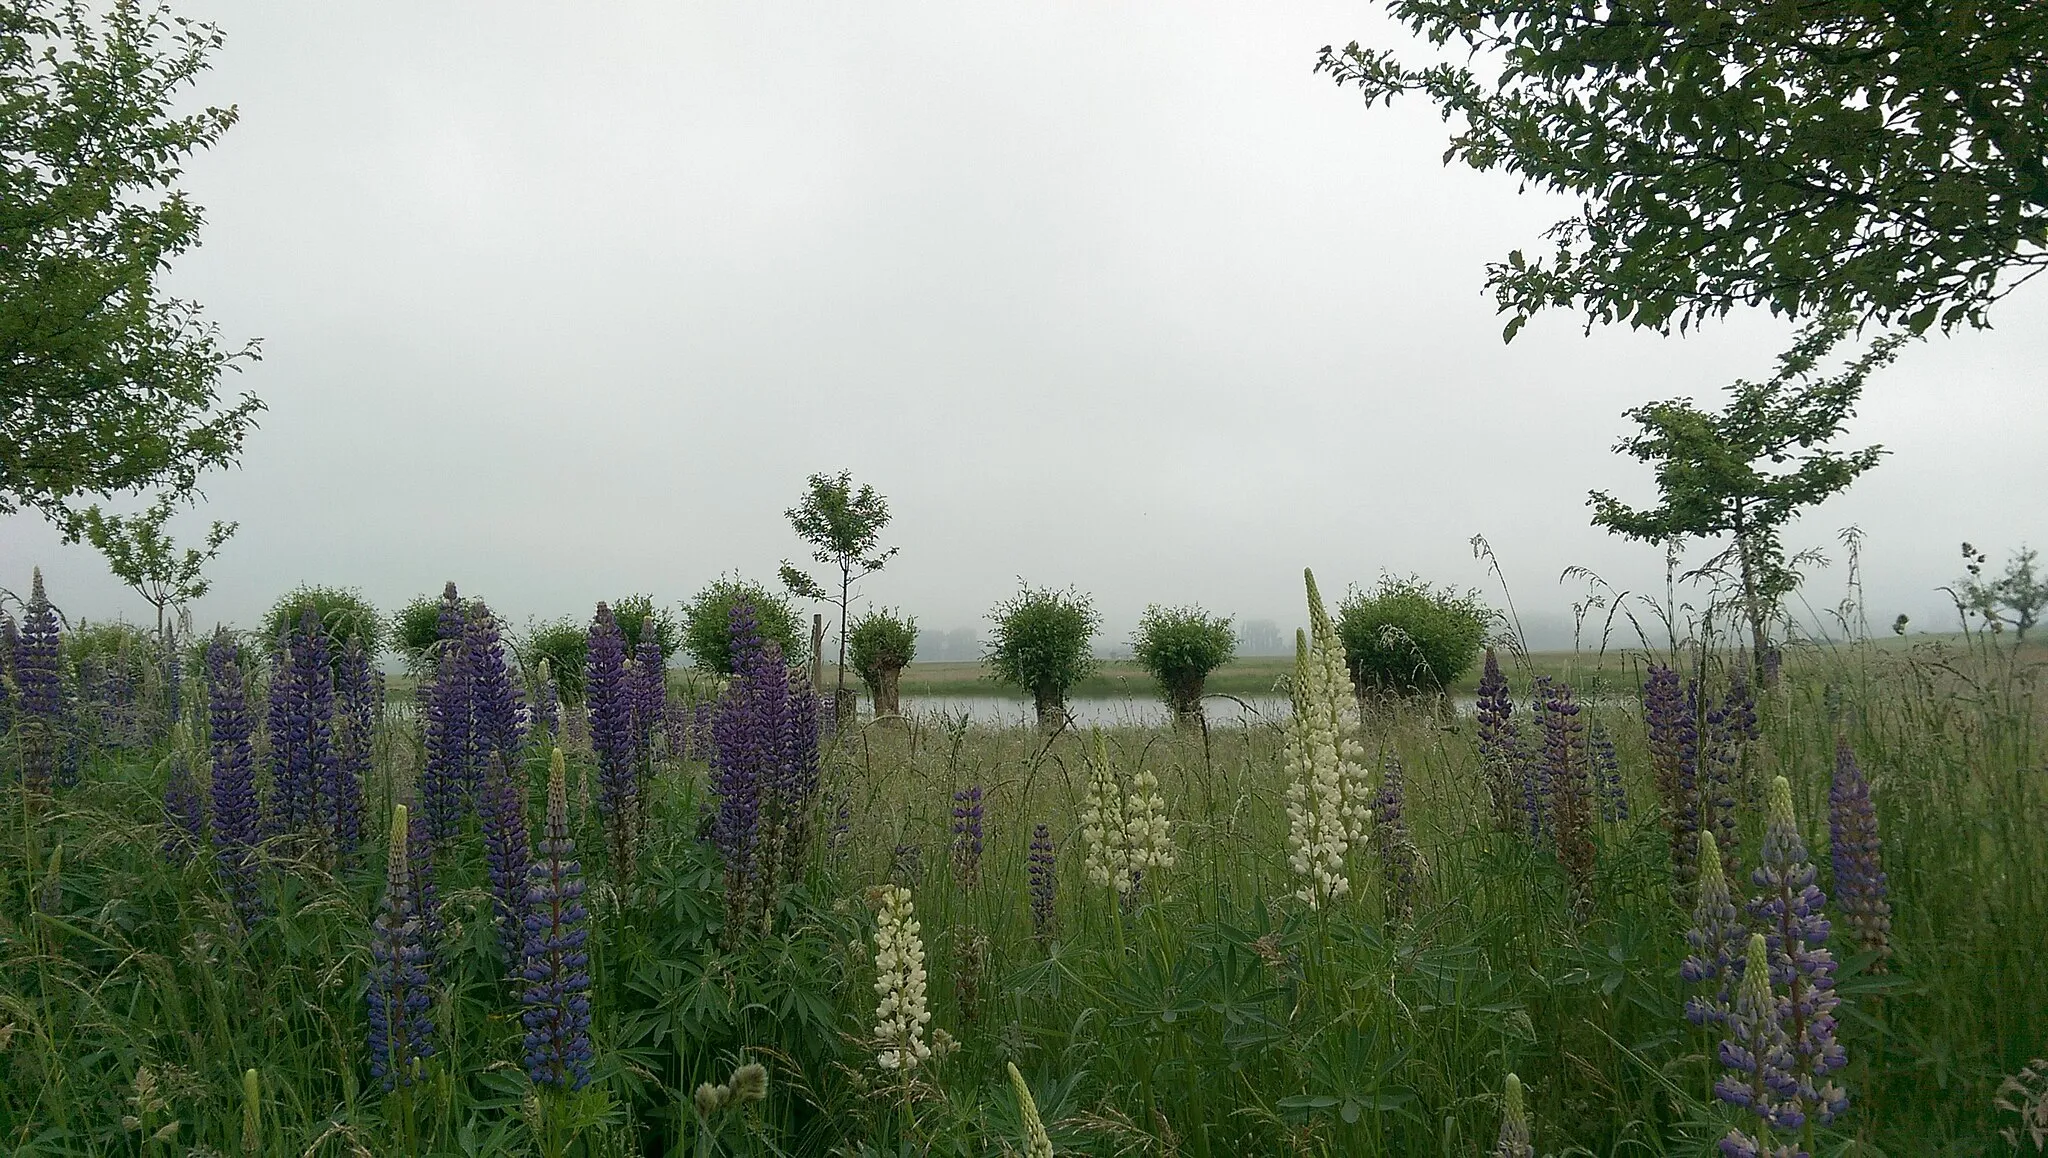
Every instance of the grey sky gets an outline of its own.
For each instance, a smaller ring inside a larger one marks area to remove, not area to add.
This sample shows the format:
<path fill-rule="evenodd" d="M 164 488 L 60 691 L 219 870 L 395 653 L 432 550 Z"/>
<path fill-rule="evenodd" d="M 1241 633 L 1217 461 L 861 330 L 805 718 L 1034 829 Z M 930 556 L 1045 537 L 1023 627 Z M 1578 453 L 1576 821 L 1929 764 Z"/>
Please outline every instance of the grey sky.
<path fill-rule="evenodd" d="M 1737 318 L 1679 340 L 1545 318 L 1503 347 L 1481 270 L 1563 210 L 1499 177 L 1439 165 L 1446 130 L 1425 105 L 1372 110 L 1308 71 L 1322 43 L 1399 37 L 1366 5 L 1056 4 L 293 3 L 179 0 L 229 35 L 199 99 L 240 105 L 242 122 L 191 170 L 188 188 L 209 213 L 206 243 L 174 275 L 231 337 L 262 336 L 266 358 L 234 381 L 270 402 L 241 470 L 209 482 L 209 516 L 241 520 L 196 618 L 245 622 L 298 581 L 355 585 L 386 607 L 452 579 L 514 619 L 572 613 L 631 590 L 674 601 L 729 569 L 765 580 L 800 550 L 782 516 L 808 472 L 846 466 L 890 496 L 901 555 L 866 591 L 938 628 L 971 625 L 1022 577 L 1092 590 L 1120 634 L 1149 600 L 1296 622 L 1304 563 L 1332 589 L 1391 570 L 1492 590 L 1466 542 L 1477 531 L 1495 544 L 1524 611 L 1564 614 L 1578 591 L 1556 577 L 1579 562 L 1628 587 L 1662 584 L 1659 556 L 1587 525 L 1588 488 L 1649 498 L 1648 469 L 1611 454 L 1626 406 L 1766 374 L 1788 331 L 1765 318 Z M 1872 620 L 1935 617 L 1965 537 L 2002 555 L 2024 537 L 2044 545 L 2048 285 L 2034 285 L 1996 311 L 1997 330 L 1918 343 L 1874 383 L 1849 438 L 1894 452 L 1854 489 L 1793 529 L 1791 546 L 1832 545 L 1839 527 L 1862 526 Z M 92 554 L 22 517 L 0 522 L 8 587 L 37 561 L 72 614 L 144 616 Z M 1814 604 L 1840 598 L 1840 570 L 1813 578 Z"/>

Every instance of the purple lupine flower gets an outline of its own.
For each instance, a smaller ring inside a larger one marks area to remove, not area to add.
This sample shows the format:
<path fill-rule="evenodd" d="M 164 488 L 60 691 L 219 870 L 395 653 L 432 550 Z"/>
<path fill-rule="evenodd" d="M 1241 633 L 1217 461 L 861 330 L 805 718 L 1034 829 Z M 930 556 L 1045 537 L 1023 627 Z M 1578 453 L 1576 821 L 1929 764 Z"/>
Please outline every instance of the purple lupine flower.
<path fill-rule="evenodd" d="M 334 739 L 335 682 L 328 637 L 317 611 L 308 606 L 303 613 L 300 628 L 293 642 L 293 661 L 297 669 L 296 680 L 303 698 L 302 704 L 311 826 L 339 847 L 344 816 L 360 814 L 360 789 L 351 781 L 345 786 Z M 344 789 L 357 797 L 353 802 L 342 799 Z"/>
<path fill-rule="evenodd" d="M 368 1047 L 372 1075 L 389 1091 L 418 1081 L 421 1060 L 433 1054 L 431 955 L 418 905 L 419 894 L 408 858 L 409 821 L 405 804 L 396 805 L 390 836 L 386 888 L 372 928 L 371 953 L 372 963 L 366 993 L 369 1026 Z"/>
<path fill-rule="evenodd" d="M 1029 849 L 1027 869 L 1034 935 L 1042 939 L 1055 931 L 1057 879 L 1056 849 L 1047 823 L 1036 823 L 1034 827 Z"/>
<path fill-rule="evenodd" d="M 1697 786 L 1702 827 L 1713 831 L 1728 863 L 1735 864 L 1740 836 L 1737 815 L 1741 756 L 1746 739 L 1740 717 L 1741 707 L 1732 690 L 1730 696 L 1704 713 Z"/>
<path fill-rule="evenodd" d="M 1399 757 L 1390 751 L 1383 757 L 1381 787 L 1375 799 L 1371 840 L 1382 863 L 1389 915 L 1412 915 L 1417 882 L 1419 854 L 1405 819 L 1404 772 Z"/>
<path fill-rule="evenodd" d="M 1484 670 L 1478 686 L 1477 723 L 1477 744 L 1493 809 L 1495 827 L 1502 831 L 1513 831 L 1520 827 L 1523 819 L 1523 762 L 1518 729 L 1513 717 L 1514 705 L 1507 680 L 1503 674 L 1495 650 L 1490 647 L 1485 650 Z"/>
<path fill-rule="evenodd" d="M 972 784 L 953 793 L 952 859 L 956 881 L 969 888 L 979 883 L 983 843 L 983 790 L 979 784 Z"/>
<path fill-rule="evenodd" d="M 1601 820 L 1611 823 L 1626 822 L 1629 818 L 1629 806 L 1615 747 L 1602 721 L 1596 718 L 1589 725 L 1588 738 L 1593 771 L 1600 800 Z"/>
<path fill-rule="evenodd" d="M 421 773 L 421 801 L 435 848 L 439 848 L 458 834 L 464 810 L 472 800 L 479 763 L 475 734 L 471 665 L 464 642 L 468 616 L 453 582 L 446 583 L 437 614 L 437 661 L 435 679 L 422 689 L 424 761 Z"/>
<path fill-rule="evenodd" d="M 1536 750 L 1524 759 L 1523 790 L 1523 809 L 1531 841 L 1542 841 L 1553 834 L 1551 767 L 1545 757 L 1544 748 L 1552 725 L 1548 718 L 1553 699 L 1555 682 L 1551 676 L 1536 676 L 1533 683 L 1531 709 L 1535 734 L 1532 742 Z"/>
<path fill-rule="evenodd" d="M 270 664 L 271 676 L 267 688 L 265 729 L 269 742 L 270 790 L 263 824 L 266 837 L 301 829 L 309 819 L 311 798 L 306 761 L 310 753 L 298 739 L 304 727 L 300 719 L 302 694 L 295 685 L 299 673 L 292 656 L 291 635 L 287 630 L 276 638 Z"/>
<path fill-rule="evenodd" d="M 713 732 L 716 709 L 715 700 L 705 699 L 697 702 L 693 707 L 689 751 L 692 758 L 707 761 L 711 760 L 715 745 Z"/>
<path fill-rule="evenodd" d="M 820 754 L 823 706 L 806 673 L 792 669 L 783 674 L 788 698 L 783 715 L 783 747 L 780 764 L 783 771 L 777 785 L 777 809 L 785 879 L 792 881 L 799 879 L 810 849 L 813 818 L 822 781 Z"/>
<path fill-rule="evenodd" d="M 39 567 L 32 571 L 32 588 L 14 658 L 14 674 L 19 702 L 17 709 L 24 788 L 33 793 L 47 793 L 69 743 L 59 652 L 60 632 L 57 612 L 47 597 Z"/>
<path fill-rule="evenodd" d="M 338 849 L 345 856 L 352 855 L 362 840 L 364 786 L 372 773 L 373 747 L 381 697 L 381 673 L 375 672 L 360 638 L 352 635 L 343 650 L 337 683 L 332 776 L 327 794 L 331 823 Z"/>
<path fill-rule="evenodd" d="M 245 682 L 234 644 L 224 630 L 216 634 L 207 651 L 211 768 L 212 833 L 217 869 L 246 927 L 261 916 L 261 903 L 257 893 L 255 853 L 260 836 L 259 803 L 256 790 Z"/>
<path fill-rule="evenodd" d="M 415 910 L 420 918 L 424 942 L 431 953 L 439 949 L 444 928 L 435 875 L 435 860 L 431 826 L 427 818 L 417 811 L 409 811 L 407 823 L 408 852 Z"/>
<path fill-rule="evenodd" d="M 600 601 L 588 634 L 585 688 L 590 717 L 591 742 L 598 764 L 600 814 L 604 820 L 612 874 L 621 886 L 631 880 L 637 839 L 638 800 L 633 727 L 633 691 L 626 678 L 625 638 L 608 605 Z"/>
<path fill-rule="evenodd" d="M 1698 737 L 1694 698 L 1688 695 L 1676 670 L 1664 665 L 1650 665 L 1643 692 L 1645 725 L 1651 766 L 1667 828 L 1677 897 L 1684 904 L 1696 876 L 1699 821 L 1696 785 Z"/>
<path fill-rule="evenodd" d="M 1878 954 L 1872 971 L 1882 972 L 1889 952 L 1890 908 L 1887 898 L 1887 879 L 1881 861 L 1882 844 L 1868 782 L 1845 738 L 1838 740 L 1836 764 L 1830 791 L 1830 851 L 1836 901 L 1859 950 Z"/>
<path fill-rule="evenodd" d="M 1724 1155 L 1734 1158 L 1744 1155 L 1776 1154 L 1769 1137 L 1771 1130 L 1797 1131 L 1807 1119 L 1797 1098 L 1791 1046 L 1781 1020 L 1780 1003 L 1771 983 L 1770 951 L 1763 934 L 1751 934 L 1747 945 L 1741 980 L 1733 1007 L 1725 1021 L 1727 1034 L 1719 1045 L 1719 1059 L 1729 1072 L 1716 1082 L 1715 1093 L 1723 1102 L 1751 1111 L 1759 1120 L 1759 1131 L 1753 1136 L 1735 1129 L 1720 1143 Z"/>
<path fill-rule="evenodd" d="M 773 840 L 773 794 L 781 775 L 778 758 L 788 683 L 775 648 L 761 641 L 752 604 L 742 599 L 733 605 L 729 621 L 736 672 L 720 699 L 714 727 L 710 783 L 718 805 L 711 833 L 725 867 L 728 937 L 736 937 L 769 911 L 779 859 Z"/>
<path fill-rule="evenodd" d="M 521 975 L 526 984 L 522 997 L 526 1061 L 529 1076 L 536 1083 L 573 1091 L 587 1085 L 592 1058 L 586 916 L 581 897 L 584 888 L 569 828 L 564 763 L 557 750 L 550 769 L 544 835 L 537 860 L 531 867 L 531 883 L 525 907 L 525 942 Z"/>
<path fill-rule="evenodd" d="M 1584 723 L 1571 686 L 1558 682 L 1549 687 L 1543 710 L 1544 778 L 1548 793 L 1548 819 L 1559 860 L 1572 881 L 1580 913 L 1589 912 L 1593 901 L 1595 849 L 1591 834 L 1594 813 Z"/>
<path fill-rule="evenodd" d="M 1831 925 L 1825 913 L 1826 897 L 1814 882 L 1817 876 L 1797 827 L 1788 781 L 1782 775 L 1772 780 L 1766 828 L 1758 865 L 1750 876 L 1757 891 L 1749 906 L 1751 920 L 1764 929 L 1771 953 L 1772 982 L 1788 994 L 1781 1014 L 1793 1059 L 1794 1097 L 1824 1125 L 1846 1107 L 1847 1094 L 1823 1078 L 1846 1065 L 1845 1053 L 1836 1039 L 1833 1011 L 1840 1002 L 1833 983 L 1835 963 L 1827 946 Z"/>
<path fill-rule="evenodd" d="M 1693 1024 L 1704 1026 L 1724 1023 L 1728 1017 L 1737 969 L 1737 955 L 1746 945 L 1748 930 L 1734 904 L 1712 831 L 1700 833 L 1699 878 L 1693 925 L 1685 936 L 1691 951 L 1680 967 L 1681 979 L 1700 990 L 1686 1000 L 1685 1014 Z"/>
<path fill-rule="evenodd" d="M 333 719 L 333 673 L 328 654 L 326 634 L 316 610 L 306 607 L 297 629 L 280 634 L 270 687 L 267 716 L 273 789 L 267 826 L 271 834 L 322 832 L 331 836 L 334 810 L 329 794 L 334 776 Z"/>
<path fill-rule="evenodd" d="M 561 717 L 561 705 L 559 689 L 549 660 L 543 656 L 539 662 L 536 674 L 533 698 L 531 704 L 531 716 L 534 728 L 550 737 L 559 736 Z"/>
<path fill-rule="evenodd" d="M 478 804 L 501 943 L 509 961 L 523 925 L 530 864 L 529 834 L 526 815 L 528 781 L 521 755 L 522 735 L 519 724 L 519 694 L 493 617 L 482 603 L 473 604 L 466 624 L 463 649 L 469 659 L 474 728 L 484 783 Z"/>
<path fill-rule="evenodd" d="M 189 864 L 205 841 L 205 808 L 198 784 L 194 776 L 186 746 L 181 742 L 172 750 L 163 799 L 165 822 L 163 850 L 169 862 L 182 867 Z"/>
<path fill-rule="evenodd" d="M 633 722 L 636 762 L 640 777 L 639 790 L 642 796 L 646 795 L 653 768 L 655 738 L 667 700 L 665 663 L 653 617 L 643 619 L 632 667 Z"/>

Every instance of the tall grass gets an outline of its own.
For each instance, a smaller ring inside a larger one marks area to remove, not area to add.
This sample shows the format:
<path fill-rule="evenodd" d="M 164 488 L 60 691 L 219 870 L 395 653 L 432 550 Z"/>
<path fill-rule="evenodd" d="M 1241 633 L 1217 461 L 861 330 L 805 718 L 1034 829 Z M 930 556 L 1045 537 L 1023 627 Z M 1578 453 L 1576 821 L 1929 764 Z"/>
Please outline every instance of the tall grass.
<path fill-rule="evenodd" d="M 1634 820 L 1600 827 L 1594 915 L 1575 917 L 1568 885 L 1550 855 L 1491 827 L 1469 725 L 1428 706 L 1376 708 L 1367 726 L 1368 757 L 1397 752 L 1407 768 L 1407 813 L 1426 868 L 1412 920 L 1392 916 L 1368 859 L 1359 859 L 1353 898 L 1312 914 L 1291 901 L 1277 729 L 1118 730 L 1103 737 L 1116 762 L 1155 771 L 1169 803 L 1179 861 L 1123 904 L 1083 876 L 1077 830 L 1089 737 L 922 721 L 849 730 L 827 757 L 828 806 L 814 862 L 767 935 L 721 949 L 722 879 L 715 852 L 697 838 L 703 766 L 675 761 L 658 780 L 639 883 L 624 897 L 608 884 L 596 833 L 577 833 L 592 887 L 596 1081 L 551 1112 L 579 1154 L 740 1153 L 1002 1153 L 1023 1143 L 1006 1061 L 1026 1074 L 1058 1152 L 1207 1156 L 1476 1154 L 1496 1136 L 1504 1072 L 1523 1076 L 1539 1153 L 1708 1154 L 1733 1118 L 1710 1100 L 1714 1041 L 1681 1018 L 1684 915 L 1675 906 L 1626 661 L 1578 674 L 1621 752 Z M 244 935 L 205 862 L 175 869 L 158 854 L 163 752 L 94 757 L 81 785 L 35 810 L 11 784 L 0 854 L 0 1149 L 15 1155 L 242 1153 L 244 1070 L 262 1078 L 261 1154 L 396 1154 L 399 1110 L 368 1077 L 362 992 L 382 843 L 341 869 L 277 860 L 265 874 L 273 914 Z M 1989 647 L 1818 651 L 1760 704 L 1765 733 L 1746 774 L 1790 778 L 1809 846 L 1825 849 L 1827 787 L 1836 735 L 1847 736 L 1874 782 L 1895 914 L 1890 972 L 1876 973 L 1838 937 L 1851 1111 L 1822 1136 L 1822 1153 L 1997 1154 L 1997 1085 L 2048 1045 L 2048 785 L 2033 673 Z M 481 853 L 474 833 L 437 866 L 449 924 L 438 974 L 437 1051 L 412 1102 L 425 1153 L 530 1153 L 542 1108 L 520 1067 L 521 1026 L 492 931 Z M 873 1066 L 869 886 L 892 878 L 913 888 L 929 961 L 933 1021 L 958 1047 L 905 1082 Z M 746 1060 L 769 1066 L 768 1099 L 713 1132 L 691 1107 L 690 1092 Z M 1048 823 L 1059 844 L 1057 930 L 1036 937 L 1025 879 L 1033 824 Z M 956 879 L 950 851 L 954 790 L 984 788 L 986 851 L 973 886 Z M 388 720 L 372 801 L 388 801 L 413 761 L 408 721 Z M 1740 849 L 1755 849 L 1762 816 L 1750 809 Z M 535 809 L 546 756 L 533 753 Z M 841 800 L 851 827 L 831 833 Z"/>

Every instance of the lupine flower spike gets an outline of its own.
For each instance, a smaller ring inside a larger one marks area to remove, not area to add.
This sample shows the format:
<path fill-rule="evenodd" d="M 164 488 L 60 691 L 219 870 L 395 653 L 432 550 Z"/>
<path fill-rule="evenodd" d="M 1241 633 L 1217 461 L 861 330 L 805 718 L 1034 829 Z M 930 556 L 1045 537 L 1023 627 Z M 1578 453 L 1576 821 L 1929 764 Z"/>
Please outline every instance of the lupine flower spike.
<path fill-rule="evenodd" d="M 248 1068 L 243 1075 L 244 1114 L 241 1144 L 243 1153 L 253 1155 L 261 1152 L 263 1140 L 261 1103 L 262 1091 L 260 1076 L 256 1068 Z"/>
<path fill-rule="evenodd" d="M 1007 1062 L 1006 1066 L 1009 1079 L 1018 1101 L 1019 1113 L 1024 1129 L 1024 1158 L 1053 1158 L 1053 1148 L 1038 1107 L 1028 1085 L 1014 1062 Z"/>
<path fill-rule="evenodd" d="M 608 605 L 600 602 L 588 634 L 585 687 L 590 716 L 591 743 L 598 763 L 598 806 L 604 822 L 613 881 L 622 886 L 630 882 L 637 843 L 637 774 L 634 767 L 633 690 L 627 678 L 625 638 Z"/>
<path fill-rule="evenodd" d="M 385 892 L 373 926 L 371 947 L 372 965 L 367 992 L 371 1072 L 387 1092 L 418 1081 L 420 1062 L 434 1053 L 432 1042 L 430 959 L 418 906 L 420 896 L 407 854 L 410 829 L 406 805 L 396 805 L 391 829 Z"/>
<path fill-rule="evenodd" d="M 1796 1081 L 1791 1072 L 1793 1059 L 1779 1014 L 1779 1003 L 1770 981 L 1770 952 L 1763 934 L 1750 935 L 1740 986 L 1727 1022 L 1728 1035 L 1721 1043 L 1718 1057 L 1729 1073 L 1716 1083 L 1715 1092 L 1726 1103 L 1751 1111 L 1760 1121 L 1755 1135 L 1733 1128 L 1718 1144 L 1726 1158 L 1804 1158 L 1804 1152 L 1789 1146 L 1772 1146 L 1771 1130 L 1795 1131 L 1806 1121 L 1795 1096 Z"/>
<path fill-rule="evenodd" d="M 258 798 L 254 778 L 250 723 L 244 679 L 233 643 L 224 631 L 215 636 L 206 654 L 210 718 L 212 829 L 217 871 L 245 927 L 253 924 L 263 911 L 257 890 L 256 848 L 260 839 Z"/>
<path fill-rule="evenodd" d="M 979 882 L 983 846 L 983 790 L 978 783 L 954 792 L 953 819 L 953 862 L 955 878 L 963 887 L 972 888 Z"/>
<path fill-rule="evenodd" d="M 59 653 L 60 635 L 58 615 L 47 597 L 39 567 L 32 572 L 32 588 L 14 658 L 14 676 L 18 701 L 17 715 L 24 786 L 32 797 L 48 792 L 68 740 Z"/>
<path fill-rule="evenodd" d="M 591 1058 L 587 912 L 580 898 L 584 888 L 569 828 L 565 767 L 559 748 L 552 755 L 545 826 L 537 860 L 532 866 L 525 921 L 527 935 L 522 973 L 526 986 L 522 999 L 527 1070 L 534 1083 L 575 1091 L 588 1083 Z"/>
<path fill-rule="evenodd" d="M 1349 768 L 1357 743 L 1346 734 L 1348 675 L 1341 685 L 1332 678 L 1332 669 L 1310 634 L 1297 630 L 1293 690 L 1294 710 L 1287 724 L 1285 757 L 1290 776 L 1287 794 L 1290 868 L 1303 881 L 1295 895 L 1311 908 L 1317 908 L 1351 891 L 1345 860 L 1354 838 L 1353 802 L 1347 795 L 1354 781 L 1363 780 Z M 1321 607 L 1310 576 L 1311 613 Z"/>
<path fill-rule="evenodd" d="M 1644 688 L 1644 714 L 1652 773 L 1663 808 L 1673 867 L 1676 898 L 1683 904 L 1688 901 L 1697 870 L 1695 859 L 1699 822 L 1696 786 L 1698 735 L 1692 705 L 1675 670 L 1665 665 L 1651 665 Z"/>
<path fill-rule="evenodd" d="M 1483 673 L 1479 682 L 1476 714 L 1477 744 L 1486 779 L 1495 827 L 1501 831 L 1516 831 L 1521 825 L 1523 763 L 1517 727 L 1513 719 L 1514 706 L 1508 683 L 1501 669 L 1495 649 L 1485 649 Z"/>
<path fill-rule="evenodd" d="M 1845 739 L 1838 741 L 1837 758 L 1830 794 L 1830 851 L 1836 902 L 1859 949 L 1878 954 L 1871 971 L 1883 972 L 1885 957 L 1889 954 L 1890 908 L 1887 898 L 1887 882 L 1881 859 L 1882 846 L 1868 782 Z"/>
<path fill-rule="evenodd" d="M 1588 778 L 1589 767 L 1584 725 L 1571 686 L 1560 682 L 1549 686 L 1543 712 L 1544 782 L 1547 789 L 1546 815 L 1559 860 L 1572 882 L 1576 904 L 1581 915 L 1591 911 L 1594 900 L 1595 847 L 1591 836 L 1594 802 Z"/>
<path fill-rule="evenodd" d="M 1048 825 L 1039 823 L 1034 826 L 1028 857 L 1028 873 L 1034 936 L 1043 938 L 1055 931 L 1057 875 L 1056 852 Z"/>
<path fill-rule="evenodd" d="M 930 1019 L 926 999 L 925 956 L 910 889 L 887 884 L 873 891 L 879 908 L 875 939 L 877 977 L 873 987 L 879 998 L 874 1033 L 878 1048 L 876 1063 L 882 1070 L 906 1073 L 933 1056 L 923 1036 Z"/>
<path fill-rule="evenodd" d="M 1526 1110 L 1523 1086 L 1516 1074 L 1510 1072 L 1505 1076 L 1503 1112 L 1497 1143 L 1489 1158 L 1535 1158 L 1531 1129 Z"/>
<path fill-rule="evenodd" d="M 1831 926 L 1825 913 L 1826 897 L 1814 883 L 1817 874 L 1798 831 L 1788 781 L 1779 775 L 1770 787 L 1768 817 L 1759 865 L 1751 875 L 1758 892 L 1749 905 L 1752 920 L 1766 931 L 1770 947 L 1772 981 L 1787 993 L 1783 1014 L 1795 1082 L 1791 1093 L 1807 1113 L 1825 1125 L 1846 1107 L 1848 1094 L 1824 1077 L 1846 1065 L 1845 1053 L 1835 1037 L 1834 961 L 1827 946 Z"/>
<path fill-rule="evenodd" d="M 1686 1017 L 1695 1025 L 1710 1026 L 1726 1022 L 1737 967 L 1737 955 L 1746 945 L 1747 930 L 1732 899 L 1713 833 L 1708 831 L 1700 833 L 1700 870 L 1693 926 L 1685 935 L 1691 951 L 1681 966 L 1681 978 L 1699 990 L 1685 1002 Z"/>

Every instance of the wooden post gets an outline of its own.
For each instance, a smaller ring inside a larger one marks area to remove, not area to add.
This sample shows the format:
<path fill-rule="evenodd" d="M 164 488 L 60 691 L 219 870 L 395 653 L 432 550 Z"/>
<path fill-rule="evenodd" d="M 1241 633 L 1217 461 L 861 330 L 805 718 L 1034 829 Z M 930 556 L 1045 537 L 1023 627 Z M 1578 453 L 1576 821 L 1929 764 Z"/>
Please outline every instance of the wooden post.
<path fill-rule="evenodd" d="M 823 645 L 824 631 L 822 614 L 814 614 L 811 632 L 811 680 L 814 691 L 821 695 L 823 690 Z"/>

